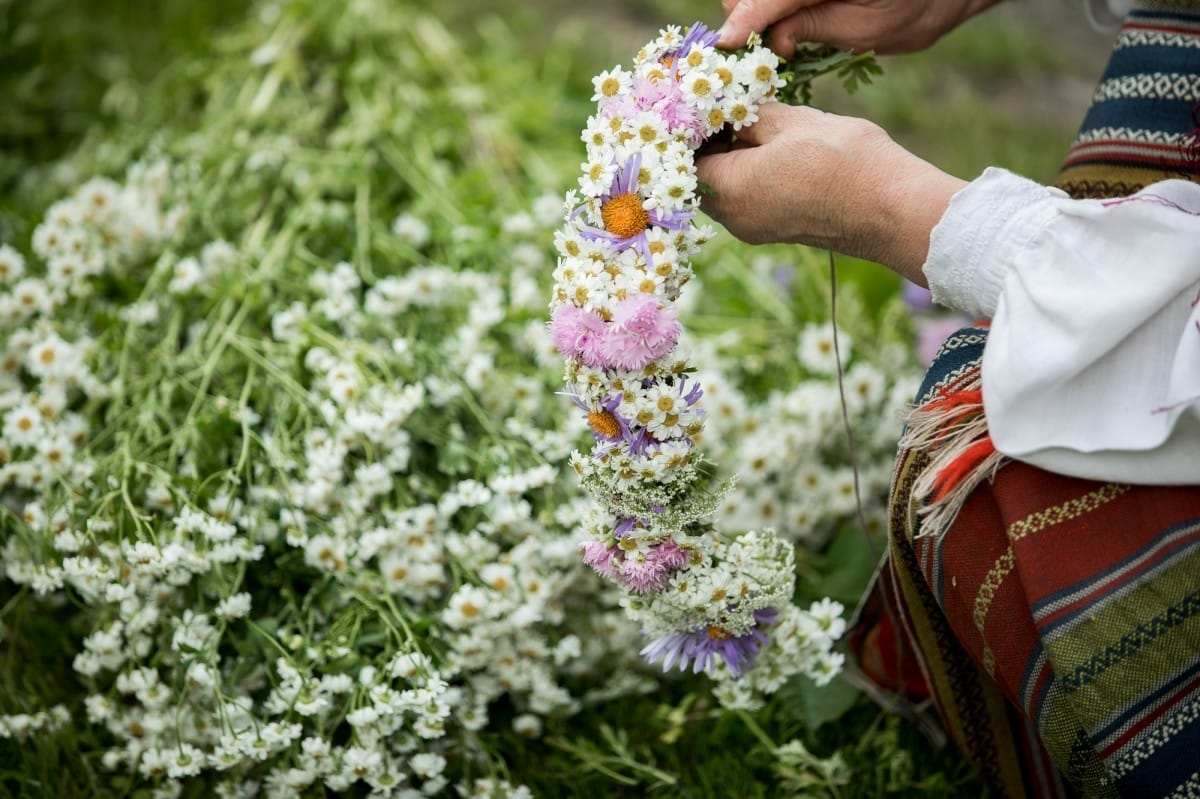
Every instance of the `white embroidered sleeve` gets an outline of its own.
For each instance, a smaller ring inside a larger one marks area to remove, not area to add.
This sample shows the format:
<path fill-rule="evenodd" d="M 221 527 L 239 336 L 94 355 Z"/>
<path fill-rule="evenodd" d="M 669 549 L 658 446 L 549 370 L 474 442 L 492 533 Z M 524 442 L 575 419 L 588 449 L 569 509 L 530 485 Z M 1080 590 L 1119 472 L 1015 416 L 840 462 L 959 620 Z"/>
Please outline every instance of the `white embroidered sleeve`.
<path fill-rule="evenodd" d="M 1178 180 L 1164 181 L 1120 200 L 1076 200 L 1001 169 L 990 169 L 957 194 L 933 233 L 925 273 L 936 301 L 993 321 L 982 365 L 984 403 L 993 442 L 1005 454 L 1055 472 L 1094 479 L 1153 484 L 1200 484 L 1200 185 Z"/>

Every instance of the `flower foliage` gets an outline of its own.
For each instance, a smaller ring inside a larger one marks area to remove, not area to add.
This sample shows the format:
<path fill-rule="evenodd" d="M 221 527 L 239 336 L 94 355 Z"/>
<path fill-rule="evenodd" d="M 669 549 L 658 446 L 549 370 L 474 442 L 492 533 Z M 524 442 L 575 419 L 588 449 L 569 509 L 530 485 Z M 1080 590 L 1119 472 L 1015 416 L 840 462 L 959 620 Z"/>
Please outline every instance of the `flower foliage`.
<path fill-rule="evenodd" d="M 644 691 L 649 679 L 635 669 L 635 633 L 603 590 L 586 579 L 569 534 L 587 518 L 581 500 L 559 477 L 580 430 L 558 414 L 549 346 L 539 319 L 550 262 L 543 239 L 557 219 L 558 200 L 526 190 L 507 212 L 492 198 L 524 180 L 498 152 L 517 140 L 511 119 L 483 109 L 467 59 L 439 21 L 425 14 L 392 22 L 381 4 L 359 3 L 352 9 L 298 2 L 264 5 L 223 41 L 226 59 L 203 71 L 186 62 L 163 78 L 155 117 L 128 123 L 123 138 L 74 155 L 60 175 L 83 175 L 0 249 L 0 472 L 6 634 L 26 651 L 37 640 L 39 619 L 58 612 L 66 621 L 47 660 L 66 667 L 36 676 L 37 692 L 5 691 L 0 738 L 21 741 L 78 730 L 99 784 L 172 796 L 186 783 L 209 786 L 204 795 L 296 795 L 313 789 L 403 795 L 524 793 L 487 768 L 479 732 L 492 726 L 535 738 L 549 720 L 577 713 L 591 698 Z M 174 107 L 175 98 L 193 97 L 201 73 L 212 99 L 199 109 Z M 488 241 L 506 248 L 505 270 L 493 269 Z M 429 107 L 437 107 L 439 124 L 424 127 Z M 5 664 L 9 681 L 29 664 Z"/>
<path fill-rule="evenodd" d="M 150 86 L 115 83 L 105 99 L 116 126 L 27 181 L 25 217 L 0 216 L 0 759 L 22 775 L 43 747 L 68 761 L 57 796 L 527 795 L 541 765 L 522 772 L 504 756 L 594 709 L 681 684 L 638 657 L 646 628 L 655 658 L 716 673 L 720 701 L 747 706 L 802 665 L 822 679 L 832 675 L 840 608 L 828 601 L 802 611 L 791 602 L 799 541 L 817 541 L 846 517 L 831 470 L 845 458 L 827 438 L 831 375 L 820 370 L 824 325 L 812 320 L 810 377 L 765 400 L 741 390 L 751 377 L 726 345 L 685 330 L 688 259 L 708 234 L 695 228 L 691 148 L 718 127 L 753 118 L 753 101 L 714 89 L 728 67 L 749 88 L 749 63 L 774 66 L 766 54 L 717 56 L 700 28 L 673 41 L 708 53 L 698 66 L 678 51 L 667 82 L 614 71 L 596 86 L 612 119 L 638 118 L 637 129 L 597 128 L 590 175 L 558 236 L 558 272 L 550 240 L 563 221 L 558 164 L 526 143 L 554 108 L 517 90 L 536 80 L 511 51 L 480 65 L 421 4 L 261 2 L 213 42 L 219 58 L 181 59 Z M 720 461 L 743 467 L 769 424 L 800 446 L 722 492 L 720 468 L 702 463 L 691 447 L 705 440 Z M 891 374 L 870 371 L 865 346 L 859 420 L 882 428 Z M 564 289 L 570 251 L 617 256 L 621 268 L 582 276 Z M 713 515 L 741 525 L 752 508 L 762 530 L 728 538 L 703 521 Z M 598 143 L 626 132 L 667 144 L 662 150 Z M 549 335 L 543 316 L 552 271 L 561 311 Z M 807 455 L 817 484 L 778 479 Z M 567 392 L 579 413 L 563 414 L 562 353 L 571 355 Z M 766 531 L 772 501 L 796 536 Z M 565 472 L 574 464 L 601 493 L 588 495 Z M 878 474 L 882 449 L 866 458 L 864 475 Z M 688 367 L 685 347 L 705 355 Z"/>
<path fill-rule="evenodd" d="M 795 569 L 793 545 L 769 528 L 732 537 L 716 529 L 711 520 L 725 489 L 713 490 L 696 447 L 704 429 L 703 391 L 688 357 L 677 347 L 682 330 L 675 304 L 693 274 L 688 261 L 713 234 L 695 223 L 699 200 L 694 158 L 696 149 L 717 133 L 754 123 L 760 104 L 773 101 L 782 84 L 779 58 L 756 40 L 736 54 L 716 50 L 717 35 L 698 22 L 686 31 L 670 25 L 637 54 L 630 70 L 619 67 L 601 73 L 594 79 L 596 108 L 582 135 L 587 155 L 577 187 L 566 194 L 566 219 L 555 239 L 559 255 L 551 303 L 550 332 L 566 362 L 565 389 L 592 429 L 595 444 L 590 455 L 575 454 L 572 464 L 599 505 L 590 540 L 582 544 L 584 562 L 626 590 L 625 607 L 652 641 L 641 651 L 649 660 L 709 674 L 724 682 L 722 694 L 729 703 L 776 689 L 793 673 L 806 673 L 823 683 L 839 672 L 840 656 L 832 650 L 840 607 L 828 601 L 809 613 L 793 604 Z"/>

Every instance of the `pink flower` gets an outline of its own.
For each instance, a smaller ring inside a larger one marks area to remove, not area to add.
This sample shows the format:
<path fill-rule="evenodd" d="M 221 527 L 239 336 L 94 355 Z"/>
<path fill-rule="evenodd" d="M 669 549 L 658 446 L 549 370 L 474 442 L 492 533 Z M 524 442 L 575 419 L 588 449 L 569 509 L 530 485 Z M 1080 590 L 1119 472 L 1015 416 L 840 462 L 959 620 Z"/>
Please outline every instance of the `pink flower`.
<path fill-rule="evenodd" d="M 599 353 L 606 366 L 631 371 L 637 371 L 667 354 L 675 346 L 682 329 L 673 305 L 660 306 L 656 297 L 645 294 L 639 294 L 621 301 L 614 310 L 613 317 L 603 338 L 599 343 Z"/>
<path fill-rule="evenodd" d="M 648 593 L 660 590 L 666 583 L 669 576 L 669 571 L 663 564 L 649 559 L 641 560 L 626 558 L 619 566 L 617 578 L 622 585 L 637 593 Z"/>
<path fill-rule="evenodd" d="M 570 304 L 562 304 L 554 310 L 548 327 L 556 347 L 565 358 L 581 358 L 590 366 L 598 366 L 598 346 L 605 333 L 605 322 L 596 312 Z"/>
<path fill-rule="evenodd" d="M 685 98 L 672 68 L 666 78 L 656 79 L 636 77 L 631 92 L 613 98 L 602 105 L 604 115 L 630 119 L 643 111 L 651 111 L 662 118 L 672 135 L 685 134 L 691 147 L 697 147 L 703 140 L 705 131 L 703 122 Z"/>
<path fill-rule="evenodd" d="M 652 557 L 669 568 L 674 569 L 680 568 L 687 564 L 688 558 L 686 551 L 681 548 L 672 540 L 666 539 L 653 548 L 651 554 L 647 557 Z"/>
<path fill-rule="evenodd" d="M 667 539 L 649 548 L 641 558 L 624 558 L 617 567 L 617 578 L 620 583 L 638 593 L 647 593 L 661 590 L 666 584 L 673 571 L 687 564 L 687 554 L 674 541 Z"/>
<path fill-rule="evenodd" d="M 600 541 L 590 540 L 579 545 L 583 553 L 582 559 L 585 564 L 591 567 L 600 574 L 614 580 L 617 576 L 615 556 L 621 552 L 614 546 L 609 546 Z"/>

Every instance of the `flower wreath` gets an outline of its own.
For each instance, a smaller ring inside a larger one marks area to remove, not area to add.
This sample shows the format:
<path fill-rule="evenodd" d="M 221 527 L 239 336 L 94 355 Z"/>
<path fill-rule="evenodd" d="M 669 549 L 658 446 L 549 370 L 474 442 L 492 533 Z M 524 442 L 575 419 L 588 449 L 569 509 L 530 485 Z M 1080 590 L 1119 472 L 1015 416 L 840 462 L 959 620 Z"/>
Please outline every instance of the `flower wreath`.
<path fill-rule="evenodd" d="M 566 193 L 564 223 L 554 236 L 558 257 L 551 302 L 550 335 L 565 360 L 565 393 L 584 414 L 595 443 L 589 456 L 575 451 L 570 462 L 596 503 L 591 538 L 581 545 L 584 563 L 623 588 L 622 603 L 650 640 L 641 653 L 650 661 L 707 673 L 723 685 L 730 700 L 748 690 L 773 691 L 792 673 L 803 672 L 823 683 L 839 671 L 841 660 L 831 647 L 843 628 L 840 604 L 824 600 L 805 611 L 794 605 L 794 549 L 769 529 L 730 535 L 716 530 L 710 520 L 726 487 L 711 488 L 709 473 L 695 447 L 704 425 L 702 389 L 678 343 L 683 329 L 674 304 L 693 273 L 688 261 L 713 234 L 713 229 L 694 224 L 699 202 L 694 151 L 718 132 L 753 124 L 760 104 L 774 101 L 784 82 L 778 57 L 755 38 L 737 53 L 716 50 L 717 34 L 698 23 L 686 31 L 670 25 L 637 53 L 631 70 L 617 67 L 594 77 L 596 111 L 581 134 L 587 150 L 577 188 Z"/>

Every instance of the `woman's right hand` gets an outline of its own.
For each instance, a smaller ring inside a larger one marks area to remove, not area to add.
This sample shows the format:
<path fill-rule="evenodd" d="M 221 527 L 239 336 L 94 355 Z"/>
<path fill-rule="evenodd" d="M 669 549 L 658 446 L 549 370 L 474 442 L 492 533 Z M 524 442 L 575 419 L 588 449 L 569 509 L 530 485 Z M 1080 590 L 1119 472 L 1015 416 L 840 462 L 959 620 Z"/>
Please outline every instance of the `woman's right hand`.
<path fill-rule="evenodd" d="M 914 52 L 925 48 L 968 18 L 999 1 L 997 0 L 721 0 L 728 17 L 720 31 L 719 48 L 734 49 L 744 46 L 750 34 L 770 29 L 766 42 L 771 49 L 786 58 L 792 55 L 798 42 L 818 42 L 857 52 L 872 51 L 882 54 Z"/>

